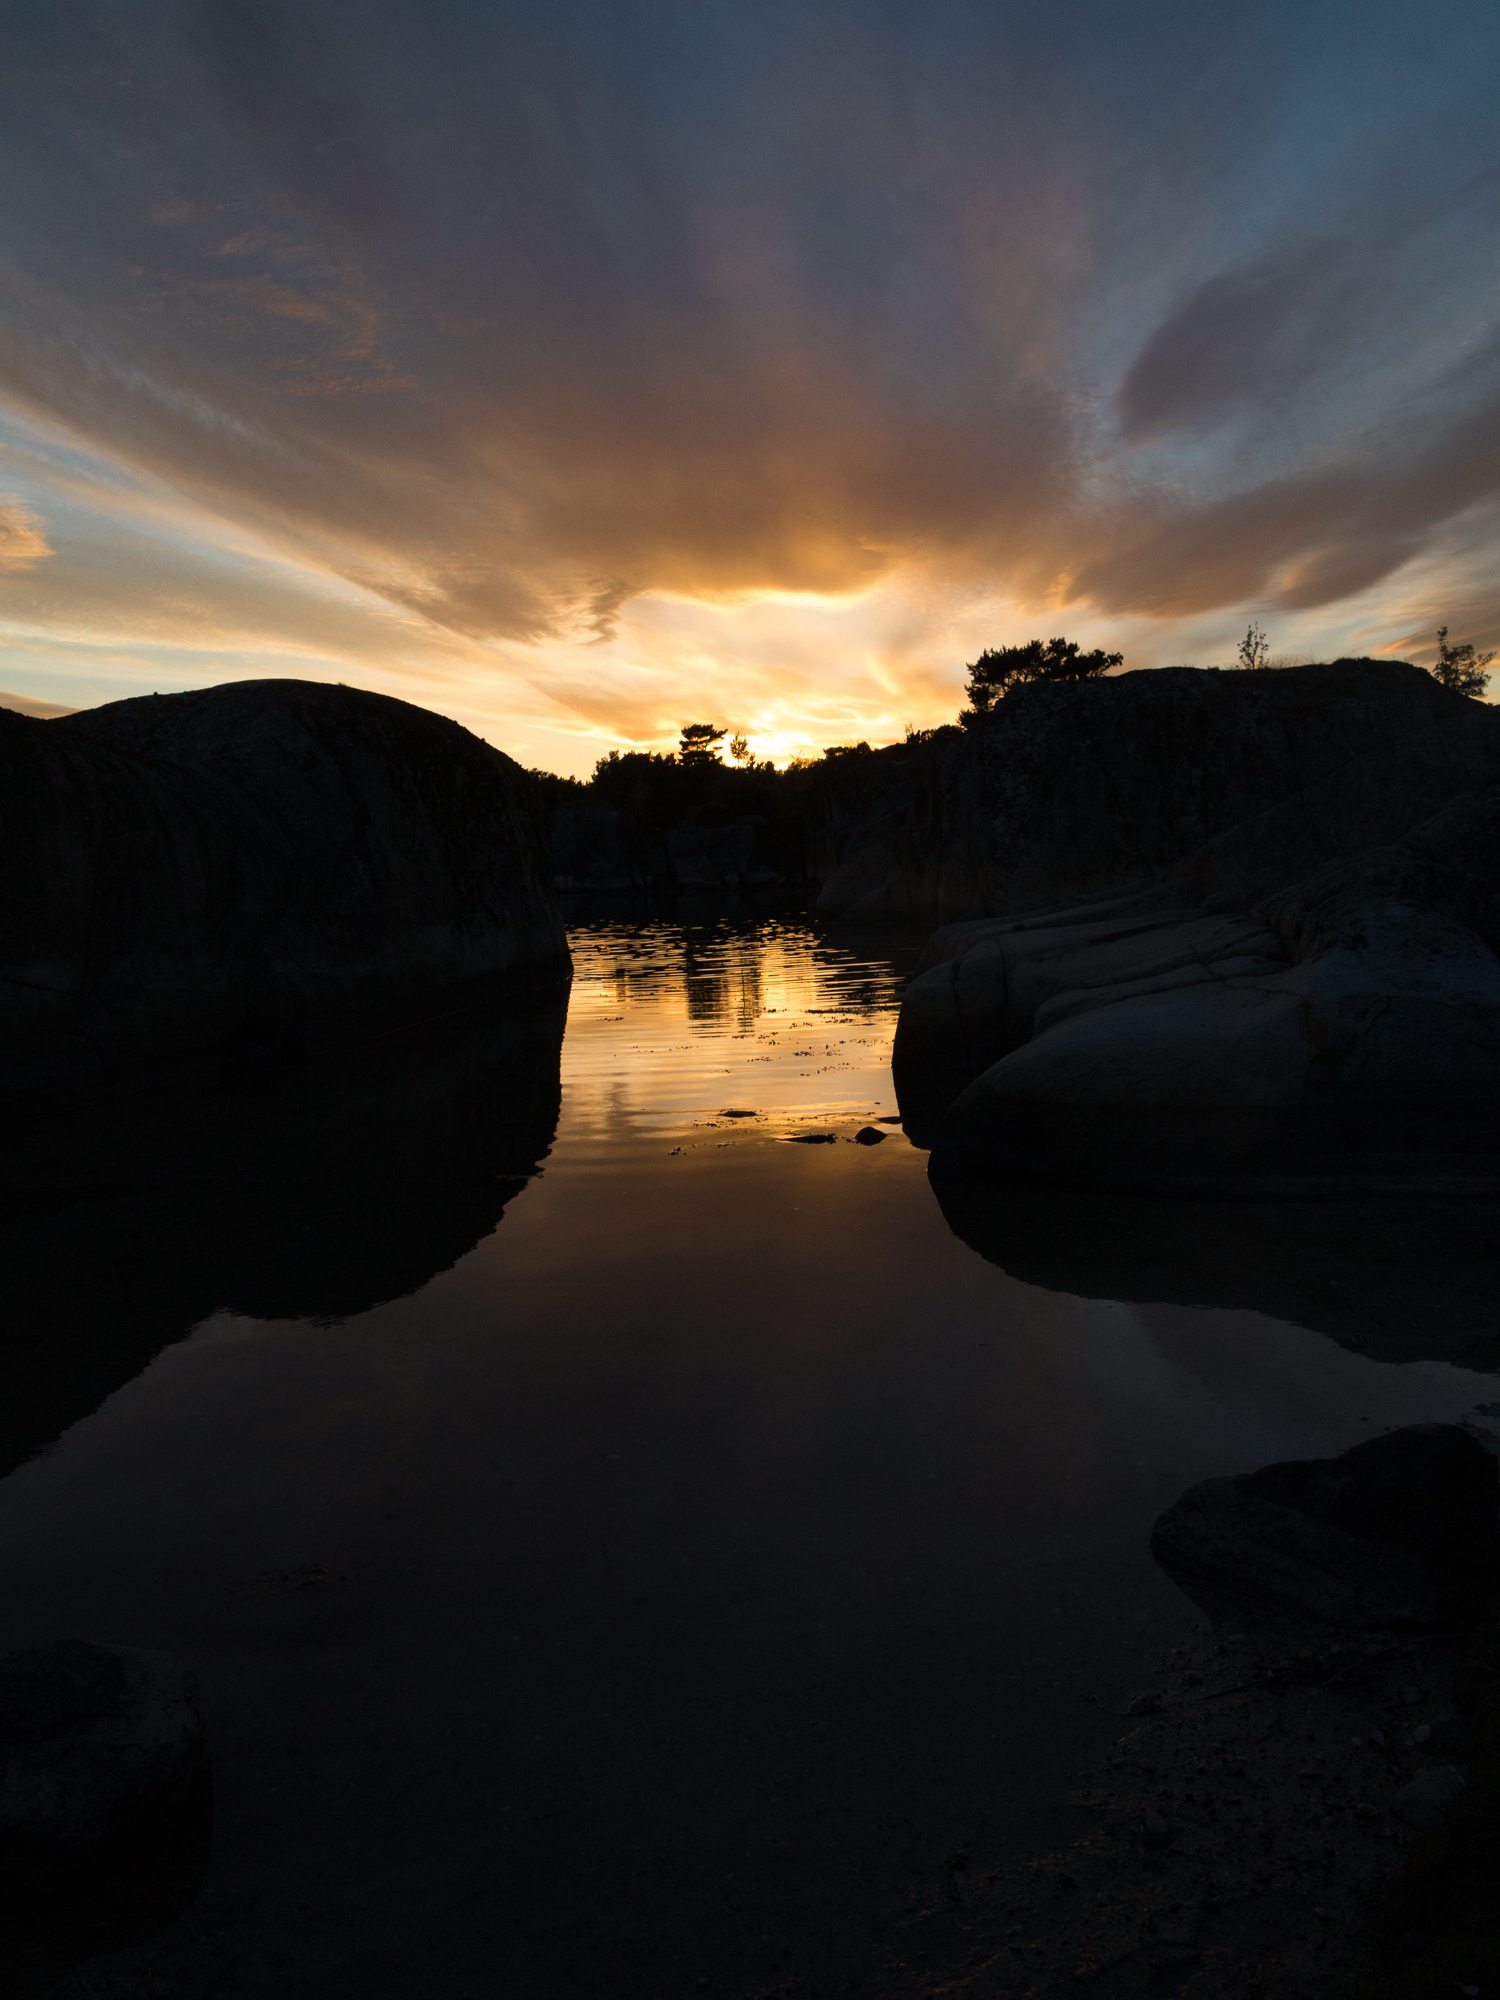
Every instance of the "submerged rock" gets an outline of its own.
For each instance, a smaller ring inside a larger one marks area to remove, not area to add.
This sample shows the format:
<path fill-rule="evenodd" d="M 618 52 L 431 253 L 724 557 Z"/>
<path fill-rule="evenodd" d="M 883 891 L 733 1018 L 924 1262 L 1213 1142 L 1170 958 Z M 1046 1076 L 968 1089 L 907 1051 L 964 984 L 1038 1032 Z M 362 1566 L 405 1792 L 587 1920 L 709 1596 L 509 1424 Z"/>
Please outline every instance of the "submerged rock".
<path fill-rule="evenodd" d="M 0 1872 L 11 1895 L 26 1883 L 45 1891 L 81 1867 L 95 1868 L 111 1855 L 133 1866 L 140 1862 L 139 1842 L 161 1838 L 196 1800 L 206 1776 L 203 1731 L 190 1678 L 182 1664 L 170 1655 L 67 1640 L 0 1660 Z"/>
<path fill-rule="evenodd" d="M 1472 1618 L 1493 1595 L 1500 1577 L 1500 1467 L 1471 1434 L 1454 1424 L 1410 1426 L 1361 1444 L 1333 1459 L 1277 1463 L 1238 1477 L 1205 1481 L 1189 1489 L 1153 1524 L 1151 1551 L 1165 1565 L 1287 1603 L 1318 1618 L 1355 1627 L 1430 1626 Z"/>
<path fill-rule="evenodd" d="M 208 1765 L 193 1683 L 182 1663 L 170 1655 L 68 1640 L 0 1660 L 0 1923 L 6 1970 L 26 1993 L 43 1993 L 72 1968 L 148 1936 L 178 1918 L 199 1890 L 208 1855 L 211 1807 Z M 170 2000 L 169 1988 L 102 1969 L 60 1988 L 68 1994 Z"/>
<path fill-rule="evenodd" d="M 0 1097 L 42 1096 L 115 1072 L 236 1060 L 263 1063 L 347 1037 L 430 1019 L 523 985 L 566 982 L 568 951 L 532 814 L 531 790 L 519 766 L 454 723 L 408 704 L 351 689 L 296 681 L 261 681 L 121 702 L 47 721 L 0 711 Z"/>

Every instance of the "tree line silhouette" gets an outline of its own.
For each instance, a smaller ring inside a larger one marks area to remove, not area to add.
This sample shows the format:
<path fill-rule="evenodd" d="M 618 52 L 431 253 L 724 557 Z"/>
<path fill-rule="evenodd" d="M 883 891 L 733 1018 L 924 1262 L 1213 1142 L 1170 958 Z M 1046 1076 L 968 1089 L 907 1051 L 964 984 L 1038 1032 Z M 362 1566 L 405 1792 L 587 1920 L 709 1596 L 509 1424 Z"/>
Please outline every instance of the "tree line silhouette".
<path fill-rule="evenodd" d="M 810 774 L 817 772 L 821 793 L 851 797 L 861 789 L 860 770 L 866 759 L 887 758 L 960 730 L 984 729 L 1016 688 L 1033 683 L 1074 684 L 1098 678 L 1124 665 L 1123 653 L 1091 648 L 1059 636 L 985 650 L 965 668 L 966 703 L 953 724 L 906 731 L 905 742 L 877 751 L 866 741 L 828 747 L 818 755 L 795 758 L 782 768 L 755 756 L 747 733 L 708 720 L 682 723 L 676 752 L 613 749 L 599 760 L 587 782 L 535 772 L 549 815 L 567 800 L 588 794 L 644 826 L 661 830 L 688 821 L 707 828 L 747 815 L 791 830 L 805 826 L 811 809 Z M 1451 643 L 1447 624 L 1439 628 L 1437 659 L 1428 669 L 1444 688 L 1472 698 L 1483 698 L 1498 653 L 1478 651 L 1472 642 Z M 1253 621 L 1239 644 L 1233 666 L 1245 671 L 1275 671 L 1265 629 Z"/>

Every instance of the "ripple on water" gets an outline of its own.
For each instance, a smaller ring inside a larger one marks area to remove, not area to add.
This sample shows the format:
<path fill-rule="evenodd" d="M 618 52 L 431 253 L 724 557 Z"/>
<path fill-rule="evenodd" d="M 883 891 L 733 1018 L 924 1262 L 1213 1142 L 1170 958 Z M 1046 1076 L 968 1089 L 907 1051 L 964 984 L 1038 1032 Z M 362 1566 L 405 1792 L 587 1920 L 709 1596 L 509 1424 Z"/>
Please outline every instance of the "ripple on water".
<path fill-rule="evenodd" d="M 810 1125 L 861 1122 L 895 1113 L 889 1058 L 901 993 L 921 940 L 914 932 L 894 931 L 850 942 L 804 918 L 776 918 L 759 923 L 637 924 L 616 921 L 577 925 L 570 934 L 575 970 L 564 1057 L 564 1133 L 572 1142 L 622 1133 L 785 1138 Z"/>

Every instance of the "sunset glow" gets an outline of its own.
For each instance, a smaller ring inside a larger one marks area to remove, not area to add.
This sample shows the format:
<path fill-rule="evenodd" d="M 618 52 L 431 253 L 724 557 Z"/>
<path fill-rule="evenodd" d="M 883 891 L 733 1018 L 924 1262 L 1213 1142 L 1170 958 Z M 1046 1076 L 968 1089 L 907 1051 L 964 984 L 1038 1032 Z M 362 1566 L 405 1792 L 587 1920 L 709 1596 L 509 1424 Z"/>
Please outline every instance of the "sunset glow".
<path fill-rule="evenodd" d="M 8 204 L 0 372 L 0 690 L 63 707 L 268 673 L 350 681 L 444 710 L 533 765 L 581 773 L 613 745 L 667 747 L 690 716 L 744 729 L 757 756 L 788 757 L 952 719 L 969 657 L 1046 628 L 1124 651 L 1129 667 L 1227 660 L 1251 616 L 1285 660 L 1366 651 L 1427 659 L 1440 621 L 1484 646 L 1500 639 L 1493 559 L 1500 518 L 1500 339 L 1496 339 L 1492 9 L 1460 4 L 1436 37 L 1410 8 L 1155 9 L 1147 22 L 944 4 L 923 20 L 889 9 L 584 8 L 559 19 L 509 10 L 297 9 L 255 0 L 97 17 L 82 40 L 57 8 L 16 23 L 0 92 Z"/>

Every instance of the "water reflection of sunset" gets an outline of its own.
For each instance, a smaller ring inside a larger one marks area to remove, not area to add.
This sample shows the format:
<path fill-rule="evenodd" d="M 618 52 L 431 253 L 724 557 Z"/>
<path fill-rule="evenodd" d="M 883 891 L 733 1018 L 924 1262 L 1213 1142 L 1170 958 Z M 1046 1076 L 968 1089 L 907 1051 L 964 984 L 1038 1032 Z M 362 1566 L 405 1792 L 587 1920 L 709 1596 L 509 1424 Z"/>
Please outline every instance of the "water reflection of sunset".
<path fill-rule="evenodd" d="M 1079 1228 L 1076 1202 L 982 1203 L 1001 1240 L 934 1200 L 917 1147 L 844 1143 L 890 1106 L 885 1059 L 907 947 L 788 921 L 573 925 L 576 981 L 555 1138 L 556 1022 L 490 1021 L 386 1057 L 374 1092 L 350 1070 L 225 1118 L 192 1147 L 198 1183 L 102 1184 L 86 1202 L 13 1216 L 7 1307 L 21 1303 L 17 1407 L 52 1443 L 0 1483 L 0 1590 L 12 1647 L 84 1632 L 192 1659 L 214 1725 L 210 1870 L 194 1909 L 87 1980 L 87 1991 L 487 2000 L 496 1983 L 553 2000 L 629 1995 L 891 1994 L 891 1952 L 918 1883 L 947 1911 L 956 1853 L 1022 1854 L 1138 1689 L 1156 1687 L 1170 1647 L 1196 1644 L 1202 1615 L 1152 1561 L 1148 1531 L 1165 1498 L 1226 1468 L 1340 1450 L 1352 1427 L 1462 1418 L 1495 1393 L 1491 1377 L 1429 1362 L 1385 1367 L 1304 1327 L 1207 1302 L 1245 1277 L 1188 1203 L 1190 1305 L 1118 1304 L 1174 1276 L 1169 1217 L 1147 1234 Z M 1297 1299 L 1285 1264 L 1253 1274 L 1249 1298 Z M 1318 1285 L 1354 1320 L 1358 1287 Z M 1439 1294 L 1412 1270 L 1412 1316 Z M 839 1144 L 787 1143 L 822 1128 Z"/>
<path fill-rule="evenodd" d="M 754 929 L 718 924 L 668 926 L 603 923 L 574 927 L 571 937 L 575 968 L 564 1071 L 564 1122 L 571 1128 L 616 1126 L 621 1120 L 701 1144 L 784 1136 L 813 1124 L 862 1121 L 895 1114 L 888 1055 L 911 946 L 903 938 L 890 939 L 886 956 L 855 955 L 799 919 L 767 921 Z M 724 1119 L 725 1110 L 754 1111 L 754 1118 Z"/>

